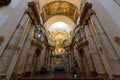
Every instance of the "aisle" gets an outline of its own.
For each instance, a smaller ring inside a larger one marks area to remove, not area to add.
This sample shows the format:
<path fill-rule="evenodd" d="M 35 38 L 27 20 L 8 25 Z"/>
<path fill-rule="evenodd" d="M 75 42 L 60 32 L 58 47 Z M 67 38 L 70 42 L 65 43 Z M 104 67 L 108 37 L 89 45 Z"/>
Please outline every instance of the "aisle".
<path fill-rule="evenodd" d="M 69 78 L 63 73 L 58 72 L 60 73 L 55 73 L 54 77 L 53 78 L 54 80 L 58 79 L 62 79 L 67 80 Z"/>

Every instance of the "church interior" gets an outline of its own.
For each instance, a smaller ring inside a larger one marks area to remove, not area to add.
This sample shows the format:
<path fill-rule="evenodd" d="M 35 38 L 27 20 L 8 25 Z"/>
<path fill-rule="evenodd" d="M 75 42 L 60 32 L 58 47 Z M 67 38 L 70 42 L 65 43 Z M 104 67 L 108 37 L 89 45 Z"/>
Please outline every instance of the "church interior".
<path fill-rule="evenodd" d="M 120 80 L 120 0 L 0 0 L 0 80 L 30 80 L 51 79 L 55 79 L 53 80 L 61 79 L 65 80 L 70 79 L 74 79 L 97 80 L 106 80 L 113 79 Z"/>

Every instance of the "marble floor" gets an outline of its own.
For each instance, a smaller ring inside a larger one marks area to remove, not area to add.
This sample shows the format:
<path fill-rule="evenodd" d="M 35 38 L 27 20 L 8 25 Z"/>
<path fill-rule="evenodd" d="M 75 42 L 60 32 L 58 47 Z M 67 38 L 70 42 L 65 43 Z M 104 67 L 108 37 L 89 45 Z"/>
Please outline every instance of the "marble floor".
<path fill-rule="evenodd" d="M 47 79 L 45 80 L 52 79 L 53 80 L 53 79 L 55 75 L 57 73 L 46 73 L 48 74 L 43 74 L 31 77 L 26 77 L 18 79 L 16 80 L 42 80 Z M 108 78 L 100 77 L 92 77 L 80 76 L 76 76 L 72 77 L 74 76 L 70 73 L 61 73 L 66 76 L 67 76 L 67 79 L 71 79 L 74 80 L 72 79 L 85 80 L 110 80 Z M 56 80 L 58 79 L 54 79 L 55 80 Z M 64 80 L 66 80 L 65 78 Z"/>
<path fill-rule="evenodd" d="M 46 74 L 42 74 L 37 76 L 30 77 L 26 77 L 20 79 L 22 80 L 33 80 L 46 79 L 53 79 L 55 75 L 55 73 L 50 73 Z M 71 75 L 73 74 L 67 73 L 62 73 L 62 74 L 67 76 L 68 79 L 77 79 L 77 77 L 75 78 Z"/>

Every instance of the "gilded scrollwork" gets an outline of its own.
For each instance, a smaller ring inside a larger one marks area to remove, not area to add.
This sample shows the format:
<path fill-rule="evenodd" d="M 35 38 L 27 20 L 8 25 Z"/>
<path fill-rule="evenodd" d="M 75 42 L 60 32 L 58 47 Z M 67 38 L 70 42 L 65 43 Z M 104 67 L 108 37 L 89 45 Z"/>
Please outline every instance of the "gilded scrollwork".
<path fill-rule="evenodd" d="M 85 17 L 85 19 L 87 22 L 90 18 L 93 13 L 94 15 L 94 11 L 91 9 L 89 9 Z"/>
<path fill-rule="evenodd" d="M 86 14 L 85 18 L 83 19 L 83 23 L 81 24 L 85 25 L 88 24 L 89 18 L 90 20 L 91 15 L 95 14 L 95 12 L 91 9 L 90 8 Z"/>
<path fill-rule="evenodd" d="M 83 5 L 82 4 L 81 10 L 80 21 L 80 25 L 87 25 L 90 18 L 92 14 L 96 14 L 95 13 L 92 8 L 92 4 L 87 2 Z"/>
<path fill-rule="evenodd" d="M 32 10 L 30 9 L 32 8 L 29 8 L 24 11 L 29 15 L 32 20 L 33 23 L 36 24 L 37 24 L 35 16 Z"/>

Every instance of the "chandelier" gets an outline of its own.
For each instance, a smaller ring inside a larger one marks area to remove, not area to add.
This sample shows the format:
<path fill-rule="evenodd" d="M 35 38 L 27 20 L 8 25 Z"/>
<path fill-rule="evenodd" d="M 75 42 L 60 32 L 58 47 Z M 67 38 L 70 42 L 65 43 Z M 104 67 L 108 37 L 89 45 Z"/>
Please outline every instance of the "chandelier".
<path fill-rule="evenodd" d="M 63 47 L 57 47 L 59 48 L 55 47 L 54 51 L 52 51 L 52 55 L 54 56 L 64 54 L 65 50 Z"/>
<path fill-rule="evenodd" d="M 50 33 L 49 37 L 51 42 L 53 42 L 55 47 L 56 48 L 52 51 L 52 55 L 55 55 L 53 56 L 58 55 L 64 54 L 65 50 L 64 47 L 64 43 L 69 40 L 70 37 L 69 36 L 68 32 L 65 31 L 67 30 L 57 30 L 55 31 Z"/>

